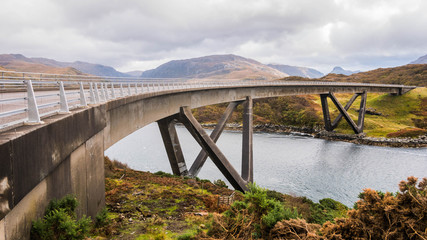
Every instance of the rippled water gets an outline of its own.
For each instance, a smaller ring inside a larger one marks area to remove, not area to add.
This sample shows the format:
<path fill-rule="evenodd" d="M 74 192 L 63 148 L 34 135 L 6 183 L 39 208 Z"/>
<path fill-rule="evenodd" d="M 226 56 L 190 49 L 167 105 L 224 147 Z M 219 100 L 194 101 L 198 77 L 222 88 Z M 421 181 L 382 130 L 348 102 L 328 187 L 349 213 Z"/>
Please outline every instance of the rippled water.
<path fill-rule="evenodd" d="M 315 201 L 325 198 L 333 198 L 351 207 L 357 199 L 357 195 L 365 188 L 372 188 L 378 190 L 396 192 L 399 181 L 405 179 L 409 176 L 427 177 L 427 148 L 413 149 L 366 146 L 342 142 L 336 142 L 307 137 L 277 134 L 255 133 L 253 138 L 254 148 L 254 181 L 260 186 L 286 193 L 301 196 L 305 196 Z M 123 139 L 108 149 L 105 154 L 111 158 L 116 159 L 127 164 L 134 169 L 153 172 L 160 171 L 172 173 L 157 125 L 154 123 L 143 128 Z M 218 140 L 218 146 L 239 173 L 240 172 L 241 152 L 241 140 L 242 136 L 240 132 L 225 131 Z M 184 127 L 177 127 L 178 132 L 188 169 L 201 149 Z M 213 163 L 208 159 L 205 165 L 199 173 L 199 177 L 212 180 L 225 179 Z"/>

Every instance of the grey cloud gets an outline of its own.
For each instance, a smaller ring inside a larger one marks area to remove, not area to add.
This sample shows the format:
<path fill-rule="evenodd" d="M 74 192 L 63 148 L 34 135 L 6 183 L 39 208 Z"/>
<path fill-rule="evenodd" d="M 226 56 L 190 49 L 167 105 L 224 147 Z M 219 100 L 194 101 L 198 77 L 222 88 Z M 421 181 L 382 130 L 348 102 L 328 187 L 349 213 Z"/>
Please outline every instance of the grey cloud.
<path fill-rule="evenodd" d="M 128 62 L 143 61 L 157 62 L 163 59 L 187 58 L 220 53 L 233 53 L 263 61 L 314 67 L 318 66 L 324 71 L 330 65 L 353 65 L 366 69 L 383 64 L 402 64 L 409 58 L 424 55 L 427 48 L 427 37 L 423 30 L 427 28 L 427 20 L 423 11 L 427 6 L 423 1 L 416 0 L 400 1 L 352 1 L 334 0 L 320 1 L 298 0 L 213 0 L 209 1 L 191 0 L 158 0 L 154 1 L 124 0 L 72 0 L 44 0 L 38 1 L 24 0 L 18 1 L 4 0 L 0 15 L 0 25 L 4 34 L 9 37 L 0 39 L 0 52 L 5 53 L 14 52 L 34 56 L 41 56 L 70 61 L 77 60 L 90 61 L 125 68 Z M 390 61 L 388 57 L 398 60 Z"/>

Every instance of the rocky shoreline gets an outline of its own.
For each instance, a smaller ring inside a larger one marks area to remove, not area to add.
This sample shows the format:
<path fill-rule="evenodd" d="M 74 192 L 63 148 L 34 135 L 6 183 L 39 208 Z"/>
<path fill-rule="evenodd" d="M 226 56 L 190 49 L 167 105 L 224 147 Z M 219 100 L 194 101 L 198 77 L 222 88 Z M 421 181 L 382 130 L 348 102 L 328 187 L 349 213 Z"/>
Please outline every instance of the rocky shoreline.
<path fill-rule="evenodd" d="M 327 140 L 336 141 L 342 141 L 365 145 L 376 146 L 399 147 L 412 148 L 416 148 L 427 147 L 427 135 L 423 135 L 416 138 L 398 138 L 372 137 L 368 137 L 364 134 L 344 134 L 333 132 L 328 132 L 322 129 L 317 129 L 305 127 L 299 127 L 278 125 L 268 124 L 264 124 L 260 125 L 254 125 L 254 132 L 274 133 L 293 134 L 291 135 L 308 136 Z M 226 129 L 229 130 L 241 131 L 242 125 L 234 123 L 226 124 Z M 214 128 L 216 124 L 202 124 L 203 127 L 210 128 Z"/>

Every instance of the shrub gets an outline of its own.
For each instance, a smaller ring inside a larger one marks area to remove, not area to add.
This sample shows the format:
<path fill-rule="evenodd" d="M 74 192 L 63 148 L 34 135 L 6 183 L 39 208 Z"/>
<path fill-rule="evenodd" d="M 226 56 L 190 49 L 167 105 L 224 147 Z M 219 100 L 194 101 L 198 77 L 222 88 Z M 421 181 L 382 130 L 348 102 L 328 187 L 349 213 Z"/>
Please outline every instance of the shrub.
<path fill-rule="evenodd" d="M 225 182 L 220 179 L 216 180 L 214 182 L 215 185 L 220 187 L 227 188 L 228 188 L 228 187 Z"/>
<path fill-rule="evenodd" d="M 361 199 L 357 203 L 357 208 L 348 212 L 349 218 L 345 219 L 337 219 L 335 224 L 329 222 L 325 223 L 321 231 L 327 239 L 427 239 L 427 178 L 425 178 L 417 185 L 417 178 L 413 177 L 409 177 L 407 181 L 402 181 L 399 185 L 400 192 L 395 194 L 378 192 L 371 189 L 366 189 L 360 195 Z"/>
<path fill-rule="evenodd" d="M 393 137 L 400 138 L 409 137 L 413 138 L 417 137 L 421 135 L 427 134 L 427 130 L 419 128 L 405 128 L 407 129 L 402 129 L 396 132 L 391 133 L 387 134 L 387 137 Z"/>
<path fill-rule="evenodd" d="M 91 222 L 90 218 L 83 216 L 80 220 L 76 220 L 76 216 L 74 211 L 78 204 L 78 201 L 73 196 L 67 196 L 60 200 L 52 200 L 47 207 L 44 218 L 33 222 L 33 225 L 31 231 L 31 239 L 41 240 L 56 239 L 84 239 L 89 233 L 91 226 Z"/>
<path fill-rule="evenodd" d="M 296 218 L 300 217 L 296 209 L 285 208 L 282 202 L 274 198 L 268 196 L 267 190 L 259 187 L 255 184 L 249 184 L 249 190 L 244 195 L 243 201 L 237 201 L 232 204 L 229 210 L 225 211 L 222 216 L 214 216 L 214 221 L 208 233 L 212 236 L 222 238 L 239 238 L 243 239 L 254 238 L 267 237 L 270 231 L 275 225 L 279 221 L 286 219 Z M 277 196 L 277 194 L 270 194 L 270 196 Z"/>
<path fill-rule="evenodd" d="M 172 177 L 170 178 L 176 177 L 174 178 L 178 177 L 180 177 L 169 173 L 167 173 L 162 171 L 158 171 L 154 173 L 154 175 L 162 177 Z"/>
<path fill-rule="evenodd" d="M 96 228 L 103 227 L 109 224 L 110 223 L 110 219 L 108 217 L 108 210 L 105 208 L 104 208 L 96 215 L 95 220 L 95 226 Z"/>

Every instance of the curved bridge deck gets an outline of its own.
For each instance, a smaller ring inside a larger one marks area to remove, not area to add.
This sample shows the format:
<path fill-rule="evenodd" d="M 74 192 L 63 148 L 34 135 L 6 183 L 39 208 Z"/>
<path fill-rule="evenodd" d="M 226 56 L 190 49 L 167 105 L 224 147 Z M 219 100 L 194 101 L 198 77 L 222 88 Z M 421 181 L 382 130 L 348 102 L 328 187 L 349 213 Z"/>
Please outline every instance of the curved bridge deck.
<path fill-rule="evenodd" d="M 209 82 L 149 81 L 140 81 L 125 79 L 75 79 L 58 82 L 44 79 L 38 80 L 24 78 L 18 79 L 8 79 L 0 82 L 6 98 L 0 99 L 0 104 L 10 107 L 9 102 L 25 101 L 16 105 L 18 109 L 9 109 L 5 112 L 0 112 L 0 117 L 10 118 L 14 114 L 26 114 L 26 124 L 20 123 L 16 125 L 3 122 L 5 126 L 0 135 L 0 239 L 28 239 L 31 221 L 41 216 L 47 203 L 53 198 L 60 198 L 69 193 L 75 194 L 81 203 L 77 211 L 80 217 L 83 213 L 94 217 L 104 204 L 104 177 L 103 154 L 105 150 L 118 141 L 140 128 L 153 122 L 158 122 L 174 174 L 187 174 L 196 175 L 208 156 L 212 159 L 236 189 L 244 190 L 246 184 L 252 180 L 252 99 L 295 95 L 318 94 L 322 96 L 322 104 L 328 96 L 334 101 L 334 93 L 354 93 L 353 100 L 360 95 L 366 103 L 366 92 L 402 94 L 414 88 L 400 85 L 365 84 L 357 83 L 288 82 L 280 81 L 273 82 L 251 81 L 225 82 Z M 244 104 L 244 136 L 242 150 L 242 166 L 241 177 L 227 161 L 215 144 L 229 116 L 238 104 Z M 174 127 L 175 121 L 182 121 L 203 149 L 197 166 L 193 166 L 188 171 L 182 156 Z M 230 101 L 229 107 L 212 135 L 208 136 L 192 116 L 190 109 Z M 348 108 L 336 103 L 344 118 L 358 130 L 363 130 L 363 116 L 359 116 L 358 125 L 347 119 L 346 112 Z M 325 127 L 333 129 L 335 122 L 331 123 L 327 106 L 324 105 Z M 53 103 L 41 103 L 40 99 L 51 99 Z M 42 118 L 44 108 L 53 108 Z M 37 90 L 47 90 L 41 96 Z M 18 96 L 19 90 L 24 96 Z"/>

